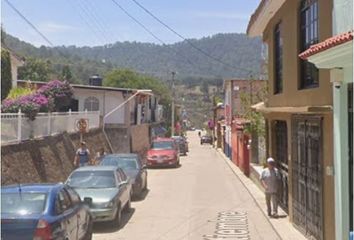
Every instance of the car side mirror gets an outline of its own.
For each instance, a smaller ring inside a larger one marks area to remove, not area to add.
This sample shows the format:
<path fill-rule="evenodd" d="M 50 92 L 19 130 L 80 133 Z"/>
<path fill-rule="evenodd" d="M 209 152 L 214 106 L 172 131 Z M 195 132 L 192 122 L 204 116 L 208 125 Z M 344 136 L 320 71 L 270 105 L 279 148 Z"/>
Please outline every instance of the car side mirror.
<path fill-rule="evenodd" d="M 92 198 L 88 197 L 85 197 L 83 201 L 84 203 L 85 204 L 89 206 L 93 205 L 92 204 Z"/>

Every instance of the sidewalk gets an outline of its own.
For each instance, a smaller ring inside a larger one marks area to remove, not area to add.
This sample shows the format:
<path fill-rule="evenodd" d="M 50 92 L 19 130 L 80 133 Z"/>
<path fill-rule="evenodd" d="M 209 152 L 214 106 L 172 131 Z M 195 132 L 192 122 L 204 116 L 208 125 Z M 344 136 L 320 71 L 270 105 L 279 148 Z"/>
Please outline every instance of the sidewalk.
<path fill-rule="evenodd" d="M 225 155 L 220 149 L 217 150 L 222 157 L 236 176 L 243 184 L 247 189 L 263 212 L 265 216 L 267 216 L 266 209 L 266 204 L 264 194 L 256 185 L 250 178 L 246 177 L 236 165 L 229 159 Z M 268 218 L 275 231 L 280 235 L 283 240 L 307 240 L 307 238 L 303 235 L 296 229 L 292 225 L 289 220 L 289 218 L 283 210 L 280 207 L 278 211 L 281 217 L 276 219 L 272 218 Z"/>

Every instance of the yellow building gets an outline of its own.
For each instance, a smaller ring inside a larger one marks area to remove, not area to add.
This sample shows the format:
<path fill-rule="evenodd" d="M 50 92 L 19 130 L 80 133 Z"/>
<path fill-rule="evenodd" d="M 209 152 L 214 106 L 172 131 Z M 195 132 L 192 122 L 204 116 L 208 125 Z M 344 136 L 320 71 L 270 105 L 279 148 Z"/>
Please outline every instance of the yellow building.
<path fill-rule="evenodd" d="M 333 136 L 332 87 L 330 81 L 330 71 L 318 69 L 312 64 L 299 58 L 299 54 L 314 44 L 328 38 L 332 35 L 332 0 L 289 0 L 269 1 L 263 0 L 252 16 L 248 26 L 247 32 L 249 36 L 261 36 L 268 49 L 269 96 L 266 102 L 255 106 L 256 110 L 264 113 L 267 125 L 267 154 L 275 158 L 282 173 L 282 185 L 280 195 L 281 206 L 289 213 L 290 219 L 293 223 L 304 235 L 320 240 L 335 240 L 334 203 Z"/>

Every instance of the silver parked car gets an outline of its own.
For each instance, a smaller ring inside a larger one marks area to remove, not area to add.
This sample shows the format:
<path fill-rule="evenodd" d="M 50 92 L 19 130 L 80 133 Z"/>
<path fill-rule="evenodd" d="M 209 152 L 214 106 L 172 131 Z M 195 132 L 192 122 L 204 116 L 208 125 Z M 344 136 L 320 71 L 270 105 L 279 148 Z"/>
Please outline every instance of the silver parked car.
<path fill-rule="evenodd" d="M 113 154 L 105 155 L 100 164 L 100 165 L 105 166 L 116 166 L 122 168 L 125 173 L 129 176 L 132 182 L 133 194 L 134 197 L 137 198 L 141 197 L 143 192 L 147 189 L 147 173 L 146 166 L 142 162 L 138 154 L 132 153 L 125 154 Z"/>
<path fill-rule="evenodd" d="M 115 226 L 119 227 L 123 210 L 129 211 L 130 209 L 132 190 L 132 185 L 122 169 L 118 167 L 110 166 L 89 166 L 76 169 L 69 177 L 65 183 L 76 190 L 82 200 L 89 204 L 89 207 L 93 217 L 94 222 L 112 221 Z"/>

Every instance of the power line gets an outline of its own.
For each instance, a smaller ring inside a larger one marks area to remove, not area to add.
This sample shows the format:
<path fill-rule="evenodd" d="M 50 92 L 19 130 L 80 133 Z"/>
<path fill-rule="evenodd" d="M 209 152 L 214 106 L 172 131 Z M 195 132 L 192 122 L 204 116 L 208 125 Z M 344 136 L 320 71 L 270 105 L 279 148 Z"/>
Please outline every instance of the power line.
<path fill-rule="evenodd" d="M 107 34 L 111 37 L 111 42 L 114 43 L 120 39 L 120 37 L 117 33 L 117 31 L 110 31 L 110 27 L 107 24 L 104 17 L 102 18 L 101 19 L 100 15 L 103 15 L 99 12 L 103 10 L 99 7 L 101 6 L 99 3 L 97 7 L 94 0 L 92 3 L 90 0 L 87 0 L 88 5 L 90 5 L 90 8 L 94 11 L 92 11 L 94 16 L 95 15 L 98 21 Z"/>
<path fill-rule="evenodd" d="M 54 45 L 44 34 L 39 31 L 35 25 L 31 23 L 31 21 L 26 18 L 18 9 L 7 0 L 4 1 L 25 21 L 26 22 L 41 36 L 50 46 L 54 47 Z"/>
<path fill-rule="evenodd" d="M 176 50 L 174 49 L 166 43 L 160 38 L 150 30 L 142 23 L 132 15 L 121 5 L 115 0 L 112 0 L 112 2 L 116 5 L 128 16 L 135 22 L 140 26 L 154 38 L 164 46 L 165 46 L 176 54 L 180 56 L 186 60 L 190 65 L 199 67 L 201 66 L 197 65 L 188 58 Z M 216 75 L 215 77 L 217 77 Z"/>
<path fill-rule="evenodd" d="M 91 30 L 93 34 L 98 42 L 101 42 L 100 35 L 97 31 L 93 25 L 91 25 L 87 19 L 86 21 L 86 19 L 82 14 L 80 10 L 79 10 L 77 6 L 75 6 L 73 2 L 71 1 L 73 0 L 66 0 L 71 4 L 72 8 L 76 8 L 75 9 L 78 13 L 78 15 L 85 24 L 86 26 L 87 24 L 88 29 Z M 92 35 L 89 36 L 92 37 Z"/>
<path fill-rule="evenodd" d="M 92 19 L 95 25 L 96 25 L 98 30 L 101 32 L 103 38 L 104 38 L 107 43 L 112 42 L 110 35 L 109 35 L 105 29 L 105 28 L 101 23 L 95 13 L 88 5 L 89 1 L 86 1 L 82 2 L 79 0 L 80 4 L 84 7 L 82 9 L 86 11 L 87 16 Z"/>
<path fill-rule="evenodd" d="M 136 0 L 130 0 L 132 1 L 139 7 L 143 10 L 149 15 L 165 27 L 170 31 L 185 41 L 195 49 L 207 57 L 217 62 L 235 70 L 235 69 L 240 70 L 247 70 L 250 74 L 253 70 L 248 69 L 244 68 L 239 68 L 225 62 L 211 55 L 202 49 L 197 46 L 191 41 L 176 31 L 171 27 L 165 23 L 161 20 L 155 15 Z"/>
<path fill-rule="evenodd" d="M 84 15 L 86 15 L 87 18 L 91 20 L 92 21 L 90 21 L 94 29 L 98 32 L 98 36 L 103 39 L 103 42 L 107 42 L 108 43 L 109 41 L 104 32 L 101 28 L 100 26 L 94 17 L 93 14 L 91 14 L 90 10 L 87 8 L 86 7 L 85 3 L 83 3 L 79 0 L 74 2 L 77 2 L 77 5 L 80 9 Z M 103 44 L 104 46 L 104 43 Z"/>

